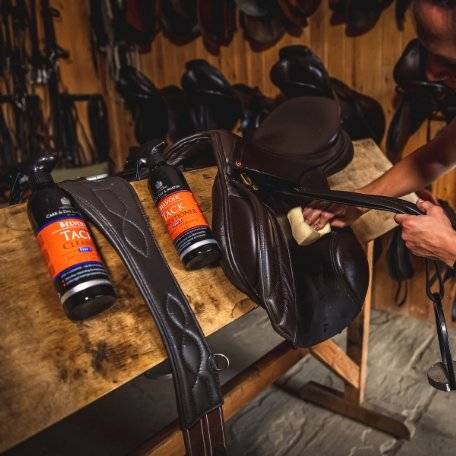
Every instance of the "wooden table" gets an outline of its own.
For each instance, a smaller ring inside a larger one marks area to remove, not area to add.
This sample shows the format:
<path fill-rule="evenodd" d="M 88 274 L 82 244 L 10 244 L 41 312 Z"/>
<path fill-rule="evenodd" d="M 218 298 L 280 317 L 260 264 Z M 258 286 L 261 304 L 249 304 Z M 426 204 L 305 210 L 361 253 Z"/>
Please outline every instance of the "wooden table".
<path fill-rule="evenodd" d="M 94 229 L 95 237 L 111 274 L 118 297 L 116 304 L 109 310 L 91 319 L 77 323 L 69 321 L 65 316 L 28 221 L 24 204 L 0 209 L 0 453 L 83 407 L 163 361 L 165 354 L 158 332 L 147 308 L 119 258 L 103 237 Z M 254 304 L 227 281 L 220 267 L 191 272 L 185 271 L 166 232 L 144 182 L 133 183 L 148 216 L 152 229 L 165 256 L 190 303 L 206 336 L 214 332 L 253 309 Z M 355 389 L 356 401 L 361 404 L 367 356 L 367 314 L 362 317 L 353 334 L 351 348 L 355 361 L 365 366 L 360 368 L 349 357 L 341 358 L 343 352 L 329 343 L 313 349 L 313 354 L 342 376 L 348 378 L 348 385 Z M 371 141 L 356 143 L 357 158 L 351 167 L 353 175 L 350 179 L 352 188 L 371 180 L 375 175 L 363 170 L 377 161 L 384 163 L 383 153 Z M 211 190 L 215 169 L 209 168 L 202 171 L 188 172 L 186 176 L 207 218 L 211 219 Z M 371 214 L 375 219 L 373 223 L 360 222 L 359 235 L 366 241 L 390 229 L 391 217 Z M 281 347 L 282 365 L 268 381 L 260 374 L 265 387 L 305 354 Z M 272 364 L 272 358 L 265 358 L 262 365 Z M 362 174 L 361 182 L 357 180 L 356 175 Z M 333 184 L 339 187 L 336 176 Z M 378 165 L 377 174 L 382 172 Z"/>

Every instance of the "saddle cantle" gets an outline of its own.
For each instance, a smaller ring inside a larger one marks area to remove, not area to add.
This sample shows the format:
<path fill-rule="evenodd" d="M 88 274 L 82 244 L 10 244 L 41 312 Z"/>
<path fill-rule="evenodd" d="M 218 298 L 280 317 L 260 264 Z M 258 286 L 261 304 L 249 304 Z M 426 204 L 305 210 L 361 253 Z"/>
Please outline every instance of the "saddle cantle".
<path fill-rule="evenodd" d="M 339 80 L 330 77 L 323 63 L 308 47 L 300 45 L 292 45 L 281 48 L 279 52 L 279 61 L 275 63 L 270 72 L 271 80 L 281 91 L 285 98 L 308 96 L 318 96 L 330 98 L 338 101 L 341 109 L 341 120 L 343 129 L 348 133 L 352 140 L 370 137 L 380 145 L 385 129 L 385 117 L 381 105 L 374 99 L 355 91 Z"/>

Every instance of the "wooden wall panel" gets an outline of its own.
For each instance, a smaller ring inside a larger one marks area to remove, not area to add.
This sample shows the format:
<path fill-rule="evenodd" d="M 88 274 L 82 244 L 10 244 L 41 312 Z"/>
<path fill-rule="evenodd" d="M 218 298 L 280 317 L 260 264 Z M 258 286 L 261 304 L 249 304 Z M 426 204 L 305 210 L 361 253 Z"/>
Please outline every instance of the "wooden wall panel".
<path fill-rule="evenodd" d="M 367 34 L 354 38 L 346 37 L 343 25 L 335 26 L 330 24 L 331 14 L 326 0 L 321 5 L 299 37 L 287 35 L 274 47 L 261 53 L 253 52 L 242 36 L 242 31 L 238 29 L 230 46 L 222 49 L 218 56 L 207 53 L 200 38 L 185 46 L 174 46 L 160 34 L 154 41 L 150 53 L 138 55 L 138 68 L 149 76 L 158 88 L 171 84 L 179 85 L 186 61 L 197 58 L 204 58 L 221 70 L 231 83 L 242 82 L 252 86 L 258 86 L 266 95 L 275 96 L 278 92 L 269 79 L 270 68 L 278 58 L 278 50 L 283 46 L 291 44 L 307 44 L 323 60 L 331 75 L 341 79 L 354 88 L 376 98 L 382 103 L 389 123 L 394 111 L 395 87 L 392 75 L 393 68 L 404 47 L 415 34 L 412 20 L 408 18 L 403 33 L 398 30 L 395 22 L 394 5 L 384 12 L 377 26 Z M 131 120 L 114 88 L 103 63 L 103 59 L 99 59 L 99 71 L 95 71 L 89 50 L 90 36 L 87 19 L 87 6 L 85 2 L 52 1 L 62 12 L 62 21 L 57 27 L 58 40 L 71 54 L 71 61 L 61 63 L 62 85 L 72 92 L 101 91 L 105 94 L 111 118 L 112 148 L 112 158 L 117 169 L 122 166 L 129 147 L 134 144 Z M 423 294 L 423 263 L 417 260 L 417 277 L 409 285 L 409 298 L 399 311 L 424 318 L 432 318 L 430 306 Z M 396 310 L 394 303 L 394 285 L 389 278 L 383 261 L 376 268 L 374 286 L 374 306 Z M 432 187 L 437 195 L 456 203 L 456 176 L 448 175 Z M 406 149 L 407 154 L 426 141 L 426 129 L 422 128 L 411 140 Z"/>

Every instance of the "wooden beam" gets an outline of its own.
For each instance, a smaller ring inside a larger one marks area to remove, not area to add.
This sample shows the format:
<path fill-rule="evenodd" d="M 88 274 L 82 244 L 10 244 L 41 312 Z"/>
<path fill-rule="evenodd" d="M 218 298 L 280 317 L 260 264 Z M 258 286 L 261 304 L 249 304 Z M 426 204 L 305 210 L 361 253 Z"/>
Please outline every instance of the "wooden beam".
<path fill-rule="evenodd" d="M 310 348 L 309 351 L 312 355 L 326 366 L 335 374 L 343 380 L 351 385 L 355 389 L 359 388 L 360 370 L 357 364 L 332 340 L 328 340 Z"/>
<path fill-rule="evenodd" d="M 278 346 L 229 382 L 222 388 L 225 393 L 223 409 L 225 420 L 229 419 L 272 384 L 308 353 L 306 350 L 294 350 L 288 343 L 284 342 Z M 177 421 L 149 441 L 145 443 L 135 452 L 133 456 L 182 456 L 185 452 L 184 443 Z"/>
<path fill-rule="evenodd" d="M 375 410 L 367 407 L 354 404 L 345 400 L 343 394 L 333 389 L 313 382 L 309 382 L 304 389 L 300 390 L 299 397 L 318 406 L 322 407 L 335 413 L 339 414 L 385 433 L 400 439 L 409 439 L 411 435 L 409 428 L 404 424 L 405 417 L 398 415 L 393 415 L 389 412 L 385 412 L 377 407 Z"/>
<path fill-rule="evenodd" d="M 366 245 L 366 252 L 369 269 L 369 283 L 365 301 L 363 308 L 360 314 L 349 326 L 347 330 L 347 348 L 346 353 L 359 367 L 359 371 L 358 386 L 352 385 L 349 381 L 345 387 L 345 398 L 350 402 L 359 405 L 364 401 L 365 389 L 367 374 L 368 346 L 371 309 L 372 295 L 373 272 L 374 242 L 372 241 Z"/>

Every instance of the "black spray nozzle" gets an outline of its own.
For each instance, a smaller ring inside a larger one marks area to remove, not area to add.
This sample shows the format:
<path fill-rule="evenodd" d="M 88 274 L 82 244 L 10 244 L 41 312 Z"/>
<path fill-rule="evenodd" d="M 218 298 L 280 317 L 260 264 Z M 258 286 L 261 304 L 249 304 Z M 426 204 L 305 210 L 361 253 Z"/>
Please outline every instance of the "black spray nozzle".
<path fill-rule="evenodd" d="M 54 182 L 52 177 L 51 172 L 54 168 L 57 162 L 57 156 L 51 153 L 47 153 L 41 155 L 32 161 L 28 169 L 29 181 L 32 188 L 37 187 L 43 185 L 51 184 Z"/>
<path fill-rule="evenodd" d="M 123 175 L 129 179 L 132 178 L 136 180 L 140 180 L 146 176 L 150 166 L 151 166 L 151 162 L 155 162 L 157 160 L 156 156 L 157 154 L 161 155 L 161 152 L 167 144 L 163 139 L 155 139 L 138 146 L 131 147 L 123 170 Z"/>
<path fill-rule="evenodd" d="M 20 203 L 23 196 L 28 190 L 41 184 L 46 184 L 53 183 L 51 173 L 57 162 L 57 156 L 51 153 L 47 153 L 41 155 L 11 171 L 7 177 L 9 184 L 10 193 L 9 200 L 10 205 Z"/>
<path fill-rule="evenodd" d="M 147 160 L 149 167 L 151 167 L 166 162 L 163 156 L 162 152 L 167 145 L 166 141 L 161 141 L 157 143 L 153 144 L 155 142 L 150 142 L 145 144 L 148 146 L 148 153 Z"/>
<path fill-rule="evenodd" d="M 50 174 L 54 168 L 57 162 L 57 154 L 47 153 L 39 156 L 31 162 L 28 170 L 28 174 L 43 173 Z"/>
<path fill-rule="evenodd" d="M 165 140 L 157 140 L 159 139 L 149 141 L 141 145 L 137 154 L 136 167 L 136 176 L 138 180 L 141 175 L 141 170 L 148 169 L 161 163 L 165 163 L 162 153 L 163 149 L 166 147 L 167 143 Z"/>

